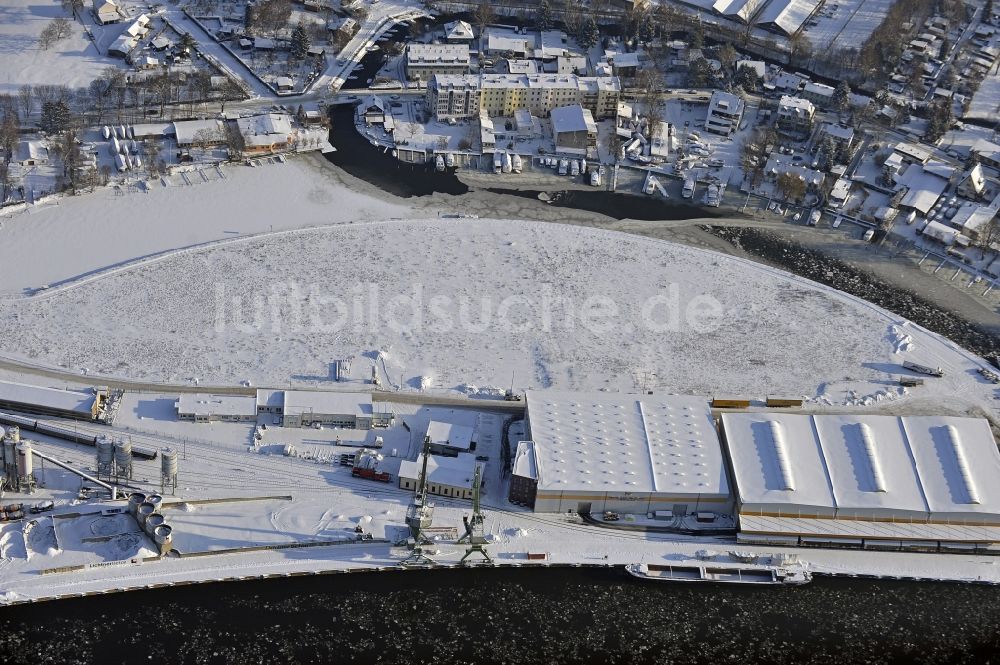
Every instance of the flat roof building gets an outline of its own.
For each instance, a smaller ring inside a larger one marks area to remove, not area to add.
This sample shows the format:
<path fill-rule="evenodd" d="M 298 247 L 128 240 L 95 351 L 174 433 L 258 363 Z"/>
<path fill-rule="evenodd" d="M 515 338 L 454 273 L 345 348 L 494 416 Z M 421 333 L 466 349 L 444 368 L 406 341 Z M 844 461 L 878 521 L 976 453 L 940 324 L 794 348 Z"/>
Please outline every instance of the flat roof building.
<path fill-rule="evenodd" d="M 744 109 L 744 101 L 736 95 L 718 90 L 713 93 L 709 105 L 705 125 L 705 130 L 721 135 L 728 136 L 736 131 L 742 118 Z"/>
<path fill-rule="evenodd" d="M 590 111 L 578 105 L 559 107 L 552 109 L 551 114 L 552 129 L 556 153 L 561 153 L 588 157 L 596 152 L 597 132 L 597 126 Z"/>
<path fill-rule="evenodd" d="M 526 424 L 533 446 L 533 461 L 538 482 L 533 504 L 535 512 L 599 512 L 607 510 L 631 513 L 671 510 L 678 515 L 705 510 L 728 515 L 732 504 L 721 447 L 707 398 L 675 395 L 632 395 L 616 393 L 580 393 L 556 391 L 528 391 L 526 397 Z"/>
<path fill-rule="evenodd" d="M 465 74 L 469 71 L 470 63 L 470 53 L 468 44 L 430 44 L 412 43 L 407 46 L 406 63 L 407 79 L 412 80 L 428 80 L 433 76 L 438 74 L 445 75 Z"/>
<path fill-rule="evenodd" d="M 257 416 L 256 399 L 250 396 L 228 395 L 217 395 L 197 393 L 185 393 L 180 395 L 175 405 L 178 419 L 194 422 L 202 423 L 222 421 L 227 422 L 256 421 Z"/>
<path fill-rule="evenodd" d="M 96 420 L 101 410 L 104 394 L 94 390 L 86 391 L 72 391 L 11 382 L 0 382 L 0 408 L 78 420 Z"/>
<path fill-rule="evenodd" d="M 722 416 L 722 431 L 732 467 L 741 541 L 818 544 L 827 543 L 858 546 L 926 547 L 928 542 L 1000 543 L 1000 456 L 988 422 L 983 419 L 931 416 L 815 415 L 763 413 L 727 413 Z"/>
<path fill-rule="evenodd" d="M 475 450 L 475 427 L 456 423 L 431 420 L 428 425 L 425 436 L 429 441 L 430 450 L 432 454 L 453 456 L 463 453 L 467 453 Z"/>
<path fill-rule="evenodd" d="M 282 425 L 288 427 L 306 427 L 318 424 L 355 429 L 367 429 L 390 426 L 395 416 L 392 412 L 376 410 L 371 393 L 319 391 L 257 389 L 255 403 L 255 412 L 282 416 Z"/>

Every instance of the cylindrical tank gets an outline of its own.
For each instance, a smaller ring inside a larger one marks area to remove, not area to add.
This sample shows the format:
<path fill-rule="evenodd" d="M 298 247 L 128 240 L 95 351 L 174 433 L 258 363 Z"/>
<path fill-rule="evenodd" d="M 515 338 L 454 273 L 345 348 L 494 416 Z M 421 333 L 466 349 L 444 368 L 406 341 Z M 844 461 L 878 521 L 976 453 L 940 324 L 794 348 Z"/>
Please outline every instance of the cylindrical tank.
<path fill-rule="evenodd" d="M 136 516 L 138 507 L 146 501 L 146 494 L 139 492 L 134 492 L 130 494 L 128 501 L 128 512 L 134 516 Z"/>
<path fill-rule="evenodd" d="M 162 475 L 172 478 L 176 476 L 178 468 L 177 456 L 177 452 L 170 448 L 163 448 L 161 451 L 161 471 Z"/>
<path fill-rule="evenodd" d="M 106 436 L 99 436 L 96 441 L 98 473 L 103 473 L 110 474 L 115 452 L 113 440 Z"/>
<path fill-rule="evenodd" d="M 30 442 L 24 441 L 17 445 L 17 472 L 19 477 L 26 478 L 31 477 L 33 471 L 32 448 Z"/>
<path fill-rule="evenodd" d="M 153 535 L 154 542 L 157 544 L 161 556 L 165 556 L 171 550 L 172 540 L 172 527 L 166 524 L 161 524 L 155 528 Z"/>
<path fill-rule="evenodd" d="M 124 470 L 131 466 L 132 460 L 132 450 L 131 441 L 126 439 L 115 442 L 114 447 L 114 454 L 115 462 L 119 469 L 119 475 L 123 475 Z"/>
<path fill-rule="evenodd" d="M 162 504 L 163 499 L 161 495 L 153 493 L 147 496 L 146 501 L 147 503 L 151 503 L 155 507 L 158 512 Z"/>
<path fill-rule="evenodd" d="M 18 443 L 10 434 L 9 430 L 7 436 L 3 441 L 3 465 L 5 469 L 11 472 L 16 472 L 16 448 Z"/>
<path fill-rule="evenodd" d="M 144 501 L 137 509 L 136 518 L 140 526 L 144 528 L 146 520 L 150 515 L 156 512 L 156 507 L 152 504 Z"/>
<path fill-rule="evenodd" d="M 158 513 L 152 513 L 145 519 L 144 530 L 147 535 L 153 536 L 155 528 L 166 522 L 163 515 Z"/>

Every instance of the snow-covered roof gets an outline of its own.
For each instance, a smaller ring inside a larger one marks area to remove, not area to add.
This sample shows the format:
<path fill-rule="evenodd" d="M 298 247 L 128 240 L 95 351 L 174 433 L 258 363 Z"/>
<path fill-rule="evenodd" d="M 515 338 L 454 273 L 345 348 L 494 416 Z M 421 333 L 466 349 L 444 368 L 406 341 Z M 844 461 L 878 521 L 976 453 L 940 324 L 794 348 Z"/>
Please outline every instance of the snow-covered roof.
<path fill-rule="evenodd" d="M 840 178 L 835 182 L 830 194 L 830 199 L 836 201 L 845 201 L 850 192 L 851 181 L 844 178 Z"/>
<path fill-rule="evenodd" d="M 256 404 L 258 408 L 264 408 L 273 409 L 282 407 L 284 402 L 284 390 L 276 389 L 258 389 L 256 392 Z"/>
<path fill-rule="evenodd" d="M 198 415 L 208 417 L 250 417 L 257 413 L 255 397 L 232 395 L 221 395 L 196 393 L 182 393 L 175 404 L 179 416 L 186 415 L 193 416 Z"/>
<path fill-rule="evenodd" d="M 948 184 L 946 179 L 924 169 L 917 164 L 909 166 L 904 173 L 897 178 L 897 182 L 909 188 L 907 192 L 900 201 L 901 206 L 913 208 L 926 215 L 944 192 Z"/>
<path fill-rule="evenodd" d="M 552 109 L 550 116 L 554 133 L 561 133 L 583 131 L 597 133 L 597 127 L 590 110 L 577 105 L 559 107 Z"/>
<path fill-rule="evenodd" d="M 470 451 L 475 428 L 455 423 L 431 420 L 428 425 L 426 432 L 431 444 L 462 450 Z"/>
<path fill-rule="evenodd" d="M 735 16 L 745 21 L 749 21 L 753 14 L 768 0 L 716 0 L 712 7 L 715 11 L 727 16 Z"/>
<path fill-rule="evenodd" d="M 132 129 L 136 138 L 159 137 L 165 136 L 173 133 L 173 123 L 160 123 L 144 123 L 133 125 Z"/>
<path fill-rule="evenodd" d="M 535 443 L 539 491 L 616 492 L 636 492 L 676 496 L 729 497 L 729 488 L 720 445 L 707 398 L 675 395 L 632 395 L 620 393 L 582 393 L 546 390 L 526 392 L 526 402 L 531 438 Z"/>
<path fill-rule="evenodd" d="M 284 394 L 284 415 L 332 415 L 371 416 L 373 412 L 372 397 L 370 393 L 357 393 L 341 392 L 286 390 Z"/>
<path fill-rule="evenodd" d="M 433 483 L 453 487 L 472 488 L 475 471 L 477 464 L 474 453 L 460 453 L 455 457 L 434 455 L 430 455 L 427 462 L 427 484 Z M 419 454 L 415 461 L 405 460 L 400 463 L 399 474 L 400 478 L 415 480 L 419 479 L 423 461 L 423 454 Z"/>
<path fill-rule="evenodd" d="M 954 244 L 961 232 L 944 224 L 932 220 L 927 223 L 920 232 L 925 236 L 931 238 L 945 244 Z"/>
<path fill-rule="evenodd" d="M 507 67 L 510 74 L 538 74 L 538 64 L 535 60 L 525 59 L 511 59 L 507 61 Z"/>
<path fill-rule="evenodd" d="M 771 24 L 790 35 L 798 31 L 808 18 L 817 8 L 823 0 L 771 0 L 754 22 L 761 24 Z"/>
<path fill-rule="evenodd" d="M 484 34 L 484 50 L 491 52 L 503 52 L 526 53 L 534 48 L 535 42 L 535 36 L 521 34 L 513 30 L 505 28 L 487 27 Z"/>
<path fill-rule="evenodd" d="M 20 161 L 36 161 L 48 159 L 48 149 L 41 141 L 35 140 L 20 140 L 18 148 L 18 157 Z"/>
<path fill-rule="evenodd" d="M 793 114 L 802 113 L 809 115 L 813 114 L 815 109 L 814 105 L 808 100 L 794 96 L 784 95 L 780 98 L 779 105 L 779 114 L 788 112 Z"/>
<path fill-rule="evenodd" d="M 906 142 L 901 142 L 894 146 L 893 150 L 905 157 L 921 163 L 926 163 L 932 155 L 931 151 L 921 146 Z"/>
<path fill-rule="evenodd" d="M 204 120 L 197 120 L 177 121 L 173 122 L 174 132 L 178 145 L 188 145 L 194 142 L 196 134 L 200 131 L 214 132 L 219 139 L 222 135 L 222 122 L 216 119 L 206 119 Z"/>
<path fill-rule="evenodd" d="M 96 397 L 93 392 L 70 391 L 11 382 L 0 382 L 0 403 L 30 405 L 63 411 L 91 415 Z"/>
<path fill-rule="evenodd" d="M 850 141 L 853 140 L 854 134 L 854 129 L 850 127 L 845 127 L 841 125 L 830 123 L 824 123 L 822 130 L 823 133 L 837 139 Z"/>
<path fill-rule="evenodd" d="M 512 474 L 516 476 L 537 480 L 537 468 L 535 460 L 535 447 L 533 441 L 519 441 L 517 447 L 512 468 Z"/>
<path fill-rule="evenodd" d="M 442 64 L 457 65 L 468 65 L 470 61 L 469 45 L 465 44 L 430 44 L 412 43 L 407 46 L 407 66 L 420 65 L 438 65 Z"/>
<path fill-rule="evenodd" d="M 286 139 L 292 131 L 291 118 L 288 114 L 278 113 L 267 113 L 247 117 L 239 118 L 237 122 L 241 132 L 245 138 L 255 136 L 268 137 L 272 140 Z"/>
<path fill-rule="evenodd" d="M 969 516 L 1000 515 L 1000 456 L 987 421 L 982 419 L 929 416 L 815 415 L 766 413 L 725 413 L 722 422 L 742 512 L 779 512 L 787 517 L 880 517 L 962 519 Z"/>
<path fill-rule="evenodd" d="M 446 38 L 452 40 L 470 40 L 474 39 L 475 35 L 473 28 L 468 22 L 462 21 L 456 21 L 445 24 L 444 29 Z"/>
<path fill-rule="evenodd" d="M 629 53 L 618 53 L 612 56 L 611 60 L 614 66 L 620 68 L 638 67 L 640 63 L 639 54 L 634 52 Z"/>

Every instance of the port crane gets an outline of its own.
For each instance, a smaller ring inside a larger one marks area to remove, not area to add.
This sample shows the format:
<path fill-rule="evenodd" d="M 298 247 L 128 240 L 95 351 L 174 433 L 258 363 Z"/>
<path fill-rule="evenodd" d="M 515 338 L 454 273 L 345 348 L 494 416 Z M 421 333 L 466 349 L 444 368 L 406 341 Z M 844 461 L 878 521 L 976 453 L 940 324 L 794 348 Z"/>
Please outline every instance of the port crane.
<path fill-rule="evenodd" d="M 407 543 L 411 553 L 401 562 L 405 565 L 428 564 L 432 565 L 436 563 L 423 547 L 432 543 L 431 539 L 426 535 L 425 530 L 431 527 L 433 520 L 434 505 L 427 500 L 427 466 L 430 453 L 429 448 L 430 442 L 429 438 L 425 438 L 422 455 L 422 465 L 415 493 L 407 509 L 405 520 L 410 533 Z"/>
<path fill-rule="evenodd" d="M 478 553 L 488 562 L 492 563 L 492 559 L 486 550 L 487 541 L 485 537 L 484 517 L 480 509 L 480 499 L 481 467 L 477 465 L 475 471 L 472 488 L 473 496 L 473 513 L 471 517 L 463 515 L 463 523 L 465 527 L 465 534 L 456 542 L 469 544 L 460 562 L 464 563 L 473 553 Z"/>

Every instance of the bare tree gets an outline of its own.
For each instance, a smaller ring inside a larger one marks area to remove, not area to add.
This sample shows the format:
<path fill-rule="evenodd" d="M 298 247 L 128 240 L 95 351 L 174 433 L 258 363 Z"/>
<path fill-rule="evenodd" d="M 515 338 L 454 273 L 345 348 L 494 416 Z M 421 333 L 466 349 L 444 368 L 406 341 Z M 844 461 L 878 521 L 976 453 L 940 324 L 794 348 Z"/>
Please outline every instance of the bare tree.
<path fill-rule="evenodd" d="M 981 249 L 981 258 L 985 258 L 988 251 L 990 251 L 995 245 L 1000 244 L 1000 218 L 995 216 L 981 228 L 976 239 L 976 245 Z"/>
<path fill-rule="evenodd" d="M 478 29 L 478 32 L 481 36 L 484 28 L 495 20 L 496 16 L 494 9 L 489 0 L 479 0 L 479 3 L 473 11 L 473 18 Z"/>
<path fill-rule="evenodd" d="M 39 35 L 38 40 L 39 47 L 43 50 L 47 50 L 57 43 L 69 37 L 72 33 L 72 25 L 69 20 L 63 17 L 58 17 L 49 22 L 43 29 Z"/>
<path fill-rule="evenodd" d="M 23 84 L 18 90 L 18 98 L 20 102 L 23 117 L 26 121 L 30 116 L 33 107 L 34 89 L 32 85 L 28 84 Z"/>

